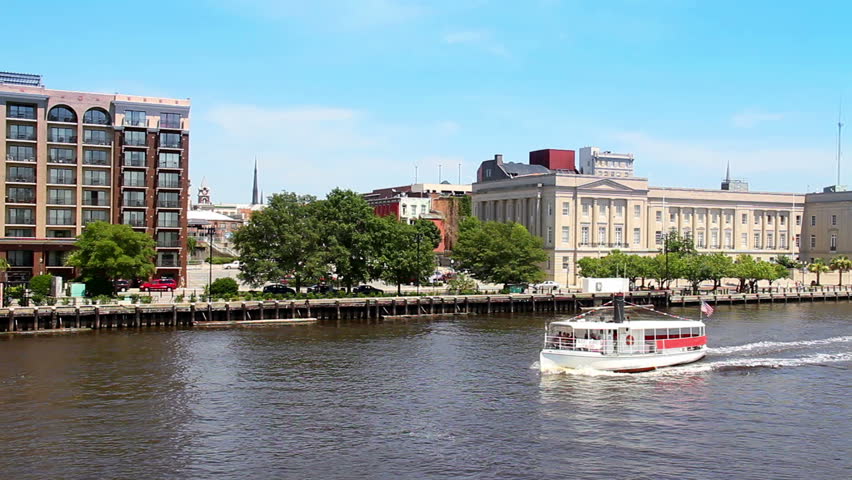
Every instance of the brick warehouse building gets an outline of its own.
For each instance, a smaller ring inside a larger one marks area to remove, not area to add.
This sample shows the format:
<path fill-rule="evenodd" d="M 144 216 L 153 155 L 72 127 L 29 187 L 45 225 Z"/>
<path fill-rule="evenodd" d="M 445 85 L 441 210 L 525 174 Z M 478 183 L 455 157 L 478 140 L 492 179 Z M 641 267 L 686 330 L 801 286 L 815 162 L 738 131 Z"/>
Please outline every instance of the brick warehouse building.
<path fill-rule="evenodd" d="M 186 273 L 186 254 L 188 186 L 190 101 L 119 94 L 100 94 L 46 89 L 37 75 L 0 73 L 0 145 L 4 153 L 4 168 L 0 169 L 0 177 L 5 189 L 0 216 L 4 229 L 0 242 L 0 253 L 10 264 L 9 283 L 24 282 L 32 276 L 45 273 L 71 278 L 77 273 L 64 265 L 65 256 L 87 223 L 97 221 L 127 224 L 138 231 L 148 233 L 156 240 L 156 276 L 172 277 L 182 284 Z"/>

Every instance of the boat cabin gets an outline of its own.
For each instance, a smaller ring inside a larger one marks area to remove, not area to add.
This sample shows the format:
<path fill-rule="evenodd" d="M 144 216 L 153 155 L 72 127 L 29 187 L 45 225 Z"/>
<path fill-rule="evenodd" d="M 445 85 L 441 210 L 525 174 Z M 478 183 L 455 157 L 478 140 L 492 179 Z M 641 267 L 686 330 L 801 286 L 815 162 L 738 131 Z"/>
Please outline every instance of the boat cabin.
<path fill-rule="evenodd" d="M 703 323 L 698 321 L 631 321 L 620 323 L 592 321 L 568 321 L 549 323 L 544 349 L 567 350 L 581 352 L 593 352 L 601 354 L 644 354 L 661 353 L 675 349 L 682 351 L 698 350 L 706 344 L 705 327 Z"/>

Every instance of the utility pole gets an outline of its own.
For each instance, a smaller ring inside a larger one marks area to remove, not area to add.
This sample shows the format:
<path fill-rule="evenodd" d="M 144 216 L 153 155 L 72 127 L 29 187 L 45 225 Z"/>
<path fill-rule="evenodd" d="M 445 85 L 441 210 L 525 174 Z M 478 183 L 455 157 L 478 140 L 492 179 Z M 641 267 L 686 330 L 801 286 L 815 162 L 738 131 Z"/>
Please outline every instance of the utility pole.
<path fill-rule="evenodd" d="M 420 282 L 421 270 L 420 271 L 421 265 L 420 244 L 421 244 L 422 235 L 419 231 L 415 234 L 415 238 L 417 250 L 417 257 L 416 280 L 416 293 L 419 295 Z"/>

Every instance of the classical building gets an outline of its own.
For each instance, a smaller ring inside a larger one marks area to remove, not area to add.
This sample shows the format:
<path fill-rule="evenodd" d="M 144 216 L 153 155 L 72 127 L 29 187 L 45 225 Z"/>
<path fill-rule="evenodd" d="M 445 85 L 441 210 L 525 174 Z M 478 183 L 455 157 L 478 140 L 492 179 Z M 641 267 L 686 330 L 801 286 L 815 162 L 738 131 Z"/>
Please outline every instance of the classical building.
<path fill-rule="evenodd" d="M 504 163 L 500 154 L 493 159 L 483 162 L 478 173 L 478 182 L 473 185 L 473 211 L 480 220 L 519 222 L 534 234 L 543 238 L 548 257 L 545 267 L 548 278 L 564 285 L 576 285 L 579 279 L 577 261 L 584 257 L 605 255 L 614 249 L 636 254 L 653 255 L 662 250 L 664 234 L 673 231 L 692 237 L 699 252 L 723 252 L 730 255 L 747 254 L 767 261 L 780 255 L 797 256 L 804 200 L 806 196 L 798 194 L 648 186 L 648 179 L 632 176 L 632 155 L 619 155 L 620 165 L 604 164 L 606 176 L 571 173 L 564 169 L 554 170 L 536 165 L 527 165 L 522 168 L 516 163 Z M 601 153 L 594 161 L 603 161 Z"/>
<path fill-rule="evenodd" d="M 157 246 L 157 277 L 175 277 L 180 283 L 185 276 L 187 224 L 190 100 L 116 94 L 103 94 L 46 89 L 38 75 L 0 73 L 0 126 L 5 134 L 0 138 L 5 164 L 0 174 L 5 190 L 0 216 L 4 229 L 0 250 L 10 264 L 9 282 L 24 282 L 33 275 L 48 273 L 69 278 L 75 273 L 64 265 L 64 257 L 88 222 L 101 221 L 126 224 L 155 238 Z"/>
<path fill-rule="evenodd" d="M 801 260 L 811 262 L 819 257 L 827 262 L 832 258 L 839 255 L 845 255 L 852 258 L 852 191 L 833 191 L 837 188 L 831 187 L 822 193 L 811 193 L 806 196 L 802 234 Z"/>

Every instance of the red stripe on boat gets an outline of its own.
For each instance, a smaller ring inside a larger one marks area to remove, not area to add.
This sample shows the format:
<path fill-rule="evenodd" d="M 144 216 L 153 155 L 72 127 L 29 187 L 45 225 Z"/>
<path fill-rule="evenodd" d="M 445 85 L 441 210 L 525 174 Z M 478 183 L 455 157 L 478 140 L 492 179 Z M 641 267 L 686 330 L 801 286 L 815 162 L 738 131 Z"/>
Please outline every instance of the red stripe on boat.
<path fill-rule="evenodd" d="M 661 349 L 680 348 L 696 346 L 706 345 L 707 341 L 707 336 L 701 336 L 699 337 L 690 337 L 677 339 L 657 340 L 657 349 Z"/>

